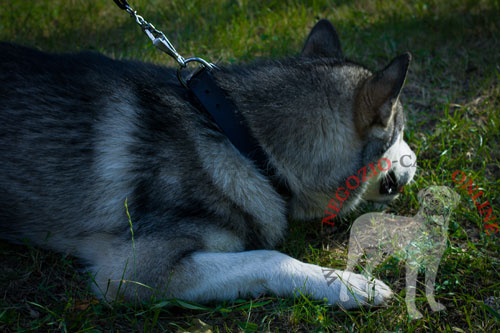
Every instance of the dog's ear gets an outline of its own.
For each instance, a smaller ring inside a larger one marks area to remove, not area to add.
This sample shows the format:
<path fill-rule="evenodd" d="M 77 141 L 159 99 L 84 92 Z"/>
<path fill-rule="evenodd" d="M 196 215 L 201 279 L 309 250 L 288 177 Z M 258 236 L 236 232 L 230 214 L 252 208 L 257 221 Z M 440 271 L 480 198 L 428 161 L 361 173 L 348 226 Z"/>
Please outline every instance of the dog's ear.
<path fill-rule="evenodd" d="M 309 35 L 302 50 L 302 56 L 309 57 L 329 57 L 341 59 L 343 58 L 339 37 L 333 25 L 327 19 L 322 19 L 314 26 Z"/>
<path fill-rule="evenodd" d="M 396 110 L 395 108 L 406 77 L 411 59 L 411 54 L 407 52 L 395 58 L 382 70 L 375 73 L 364 82 L 361 88 L 357 99 L 361 117 L 362 125 L 366 128 L 375 122 L 379 123 L 386 127 L 389 123 L 392 116 Z"/>

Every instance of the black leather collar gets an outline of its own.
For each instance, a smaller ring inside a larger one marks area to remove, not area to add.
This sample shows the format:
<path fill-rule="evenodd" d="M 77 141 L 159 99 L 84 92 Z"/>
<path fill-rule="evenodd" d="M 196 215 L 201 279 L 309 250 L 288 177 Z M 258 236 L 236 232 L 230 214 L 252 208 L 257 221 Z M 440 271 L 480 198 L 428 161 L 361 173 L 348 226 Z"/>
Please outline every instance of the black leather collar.
<path fill-rule="evenodd" d="M 290 192 L 287 186 L 276 177 L 276 170 L 271 164 L 267 155 L 258 142 L 252 134 L 245 120 L 234 105 L 226 96 L 222 89 L 217 86 L 214 79 L 209 70 L 203 69 L 193 75 L 188 82 L 188 88 L 197 100 L 206 112 L 210 115 L 221 130 L 242 155 L 253 161 L 263 174 L 268 177 L 271 182 L 280 195 L 285 196 L 290 196 Z"/>

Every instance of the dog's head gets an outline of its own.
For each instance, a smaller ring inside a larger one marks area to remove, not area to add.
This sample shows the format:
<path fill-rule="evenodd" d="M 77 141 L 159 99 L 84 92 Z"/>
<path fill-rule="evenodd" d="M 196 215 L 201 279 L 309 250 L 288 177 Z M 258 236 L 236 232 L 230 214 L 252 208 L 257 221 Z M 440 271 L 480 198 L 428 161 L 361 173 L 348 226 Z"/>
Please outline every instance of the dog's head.
<path fill-rule="evenodd" d="M 411 56 L 407 53 L 396 57 L 382 70 L 373 72 L 362 66 L 344 58 L 336 31 L 329 21 L 322 20 L 312 29 L 299 57 L 264 62 L 242 67 L 235 66 L 225 71 L 218 71 L 214 73 L 221 87 L 228 93 L 240 112 L 245 115 L 248 124 L 270 158 L 270 162 L 277 169 L 280 180 L 286 183 L 292 195 L 288 202 L 290 217 L 298 219 L 318 218 L 325 215 L 325 209 L 330 201 L 336 215 L 347 212 L 363 199 L 382 202 L 392 201 L 398 194 L 400 189 L 413 178 L 416 167 L 416 157 L 403 138 L 405 120 L 399 96 L 406 78 Z"/>
<path fill-rule="evenodd" d="M 429 217 L 438 216 L 446 218 L 458 204 L 460 201 L 460 195 L 447 186 L 431 186 L 427 188 L 419 191 L 418 196 L 420 207 L 420 214 Z M 439 223 L 443 219 L 439 219 L 433 222 Z"/>
<path fill-rule="evenodd" d="M 354 207 L 361 199 L 380 202 L 391 202 L 412 179 L 416 170 L 416 156 L 403 138 L 405 119 L 401 102 L 399 97 L 407 74 L 411 58 L 408 52 L 395 58 L 382 70 L 374 72 L 344 58 L 337 33 L 329 21 L 321 20 L 311 31 L 304 46 L 296 71 L 302 76 L 302 84 L 312 91 L 307 110 L 309 119 L 299 118 L 284 124 L 283 137 L 288 137 L 285 132 L 290 131 L 301 140 L 302 151 L 286 158 L 290 167 L 284 166 L 288 182 L 295 195 L 290 205 L 292 217 L 307 218 L 324 216 L 326 206 L 330 203 L 334 213 L 345 212 Z M 297 107 L 304 104 L 295 100 Z M 298 163 L 297 158 L 305 159 Z M 296 147 L 292 152 L 300 151 Z"/>

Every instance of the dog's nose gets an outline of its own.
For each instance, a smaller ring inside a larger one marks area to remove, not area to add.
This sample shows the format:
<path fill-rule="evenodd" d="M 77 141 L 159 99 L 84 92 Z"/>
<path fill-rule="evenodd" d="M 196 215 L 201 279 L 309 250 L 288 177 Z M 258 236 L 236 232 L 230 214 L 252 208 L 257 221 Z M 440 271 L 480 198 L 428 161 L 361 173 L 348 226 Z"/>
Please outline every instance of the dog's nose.
<path fill-rule="evenodd" d="M 398 186 L 400 188 L 409 183 L 412 177 L 411 173 L 409 172 L 404 172 L 400 174 L 396 178 L 395 173 L 393 173 L 393 178 Z"/>

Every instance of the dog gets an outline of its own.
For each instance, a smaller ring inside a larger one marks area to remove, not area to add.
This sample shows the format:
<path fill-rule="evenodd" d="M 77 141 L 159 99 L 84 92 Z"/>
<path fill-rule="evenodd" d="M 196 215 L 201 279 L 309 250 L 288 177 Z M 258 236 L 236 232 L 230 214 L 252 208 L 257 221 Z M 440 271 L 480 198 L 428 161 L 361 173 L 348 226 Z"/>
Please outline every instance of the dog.
<path fill-rule="evenodd" d="M 353 272 L 364 251 L 367 257 L 365 269 L 366 276 L 371 277 L 372 269 L 378 266 L 382 260 L 384 254 L 393 255 L 406 261 L 406 302 L 408 313 L 412 319 L 422 318 L 422 314 L 415 307 L 415 293 L 417 277 L 419 268 L 425 269 L 426 294 L 429 305 L 434 312 L 444 310 L 445 306 L 435 301 L 434 294 L 434 286 L 439 264 L 446 247 L 449 220 L 452 210 L 459 204 L 460 196 L 447 186 L 432 186 L 419 192 L 418 196 L 421 208 L 414 217 L 406 217 L 383 213 L 367 213 L 357 218 L 352 225 L 350 235 L 348 261 L 346 271 Z M 341 294 L 341 300 L 349 300 L 347 284 L 342 287 Z"/>
<path fill-rule="evenodd" d="M 375 297 L 370 301 L 366 288 L 371 284 L 362 274 L 350 274 L 349 287 L 356 292 L 346 302 L 339 299 L 340 284 L 324 285 L 321 266 L 304 263 L 273 250 L 285 238 L 287 218 L 307 220 L 320 218 L 332 194 L 353 172 L 383 156 L 393 160 L 405 155 L 417 158 L 403 139 L 405 117 L 399 97 L 406 77 L 411 57 L 408 52 L 395 58 L 382 70 L 374 72 L 344 58 L 336 30 L 328 20 L 321 20 L 313 27 L 299 56 L 283 59 L 258 61 L 254 64 L 222 66 L 211 71 L 215 81 L 235 106 L 268 159 L 268 166 L 276 171 L 272 176 L 264 174 L 252 160 L 242 155 L 221 131 L 211 117 L 199 107 L 191 94 L 177 82 L 175 69 L 135 61 L 113 60 L 97 53 L 51 54 L 6 43 L 0 44 L 0 158 L 0 225 L 2 238 L 17 243 L 26 239 L 38 246 L 71 254 L 81 259 L 92 276 L 94 292 L 108 301 L 118 298 L 146 300 L 152 297 L 173 297 L 201 303 L 269 293 L 279 296 L 291 296 L 299 289 L 317 299 L 350 308 L 365 304 L 383 304 L 391 297 L 391 289 L 381 281 L 375 281 Z M 415 169 L 396 166 L 360 185 L 344 204 L 353 209 L 363 200 L 391 202 L 399 191 L 388 191 L 388 187 L 399 189 L 413 179 Z"/>

